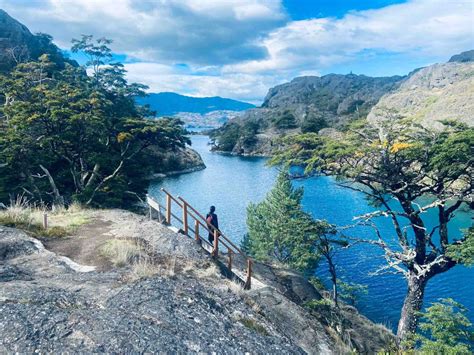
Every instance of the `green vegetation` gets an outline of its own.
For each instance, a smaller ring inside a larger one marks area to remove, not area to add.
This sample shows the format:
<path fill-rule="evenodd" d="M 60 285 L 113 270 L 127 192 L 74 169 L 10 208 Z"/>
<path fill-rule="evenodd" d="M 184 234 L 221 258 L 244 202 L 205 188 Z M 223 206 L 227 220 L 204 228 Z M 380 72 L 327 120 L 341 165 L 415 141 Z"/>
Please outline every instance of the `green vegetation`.
<path fill-rule="evenodd" d="M 67 236 L 73 234 L 79 226 L 89 222 L 88 211 L 76 208 L 78 206 L 72 206 L 68 210 L 64 209 L 57 209 L 48 213 L 48 222 L 49 228 L 44 229 L 42 223 L 43 219 L 44 209 L 30 206 L 28 201 L 24 196 L 20 196 L 8 207 L 4 210 L 0 210 L 0 224 L 8 227 L 19 228 L 39 237 L 47 237 L 58 238 Z"/>
<path fill-rule="evenodd" d="M 307 114 L 307 116 L 306 116 L 301 124 L 301 129 L 302 133 L 308 133 L 312 132 L 316 133 L 320 131 L 322 129 L 328 127 L 328 125 L 326 121 L 322 115 Z"/>
<path fill-rule="evenodd" d="M 249 204 L 247 211 L 247 217 L 248 235 L 244 238 L 243 247 L 258 260 L 269 261 L 273 260 L 304 271 L 314 270 L 320 258 L 318 247 L 321 235 L 330 232 L 330 227 L 326 222 L 314 221 L 310 215 L 302 210 L 301 202 L 304 190 L 293 188 L 288 174 L 281 172 L 278 177 L 275 185 L 263 201 L 257 204 Z"/>
<path fill-rule="evenodd" d="M 274 127 L 278 128 L 279 129 L 288 129 L 295 128 L 297 127 L 297 123 L 294 114 L 289 110 L 284 110 L 284 111 L 275 116 L 271 121 Z"/>
<path fill-rule="evenodd" d="M 342 280 L 338 280 L 338 285 L 340 290 L 339 292 L 341 299 L 342 299 L 354 307 L 356 305 L 357 301 L 362 295 L 366 295 L 368 292 L 367 286 L 365 285 L 349 282 Z"/>
<path fill-rule="evenodd" d="M 441 131 L 429 130 L 408 120 L 395 119 L 385 122 L 379 129 L 364 122 L 354 124 L 345 132 L 345 136 L 337 140 L 311 133 L 290 137 L 283 140 L 284 147 L 272 160 L 273 164 L 303 165 L 308 173 L 315 172 L 335 176 L 343 187 L 363 193 L 377 210 L 362 216 L 355 216 L 355 225 L 371 228 L 374 232 L 374 239 L 351 237 L 354 241 L 366 243 L 380 247 L 387 261 L 387 266 L 381 270 L 392 269 L 402 274 L 407 281 L 408 291 L 401 313 L 397 336 L 401 342 L 415 332 L 418 324 L 418 313 L 421 309 L 425 287 L 430 279 L 453 268 L 458 263 L 472 264 L 474 254 L 472 228 L 462 239 L 455 241 L 448 227 L 456 211 L 465 206 L 472 212 L 469 202 L 473 192 L 474 165 L 473 161 L 474 129 L 461 124 L 444 121 L 445 129 Z M 393 224 L 393 235 L 382 235 L 375 222 L 382 218 L 389 218 Z M 429 210 L 437 214 L 439 224 L 429 229 L 425 224 L 424 217 Z M 391 247 L 394 235 L 398 243 L 396 248 Z M 420 201 L 429 201 L 420 206 Z"/>
<path fill-rule="evenodd" d="M 268 336 L 269 334 L 265 327 L 261 326 L 263 325 L 258 324 L 256 320 L 249 318 L 240 318 L 239 321 L 247 328 L 256 332 L 261 335 Z"/>
<path fill-rule="evenodd" d="M 84 36 L 79 40 L 73 40 L 73 51 L 82 53 L 89 59 L 85 67 L 75 67 L 66 63 L 64 69 L 58 68 L 48 55 L 41 55 L 38 61 L 18 64 L 12 71 L 0 77 L 0 90 L 4 95 L 0 119 L 0 201 L 7 201 L 13 196 L 25 192 L 31 202 L 48 205 L 67 205 L 75 201 L 88 205 L 113 206 L 129 206 L 136 201 L 136 194 L 143 195 L 147 187 L 147 178 L 153 170 L 153 150 L 171 151 L 188 143 L 179 121 L 171 119 L 148 120 L 149 111 L 135 105 L 134 98 L 143 94 L 144 85 L 127 83 L 122 63 L 114 62 L 108 45 L 112 42 L 106 39 L 93 40 L 92 36 Z M 90 76 L 86 75 L 86 69 L 90 72 Z"/>
<path fill-rule="evenodd" d="M 419 345 L 419 351 L 423 354 L 436 354 L 451 355 L 472 354 L 474 350 L 472 343 L 474 340 L 474 334 L 471 323 L 466 316 L 467 309 L 460 304 L 449 298 L 448 298 L 432 304 L 422 316 L 419 327 L 422 334 L 416 336 L 415 338 Z"/>
<path fill-rule="evenodd" d="M 218 150 L 226 152 L 232 151 L 239 141 L 243 146 L 249 147 L 253 146 L 257 142 L 256 136 L 259 130 L 259 123 L 251 120 L 246 120 L 243 124 L 231 123 L 226 124 L 221 128 L 211 132 L 210 137 L 217 140 L 217 144 Z"/>

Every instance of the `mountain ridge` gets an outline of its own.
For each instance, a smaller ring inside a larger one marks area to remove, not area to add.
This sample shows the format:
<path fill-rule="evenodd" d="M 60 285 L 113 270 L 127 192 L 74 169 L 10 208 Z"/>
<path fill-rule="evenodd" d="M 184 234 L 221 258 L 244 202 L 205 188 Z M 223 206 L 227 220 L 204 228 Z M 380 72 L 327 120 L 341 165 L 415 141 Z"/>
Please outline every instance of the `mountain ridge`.
<path fill-rule="evenodd" d="M 157 112 L 157 116 L 172 116 L 182 112 L 205 114 L 215 111 L 243 111 L 250 108 L 254 108 L 255 105 L 248 103 L 218 96 L 208 97 L 195 97 L 183 95 L 172 92 L 161 92 L 159 93 L 150 93 L 145 97 L 140 97 L 136 99 L 137 103 L 144 105 L 148 104 L 152 110 Z"/>

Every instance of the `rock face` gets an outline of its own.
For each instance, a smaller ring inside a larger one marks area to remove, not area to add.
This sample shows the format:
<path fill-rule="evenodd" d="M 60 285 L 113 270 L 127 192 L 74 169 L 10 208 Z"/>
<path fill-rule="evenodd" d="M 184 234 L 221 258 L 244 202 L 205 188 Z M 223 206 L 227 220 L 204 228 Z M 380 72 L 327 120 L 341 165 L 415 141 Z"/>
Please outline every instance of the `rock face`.
<path fill-rule="evenodd" d="M 189 147 L 177 149 L 173 151 L 164 152 L 151 146 L 150 148 L 153 152 L 153 158 L 155 166 L 155 170 L 153 175 L 149 178 L 154 178 L 191 172 L 205 169 L 206 167 L 200 155 L 196 151 Z"/>
<path fill-rule="evenodd" d="M 255 274 L 261 282 L 259 286 L 245 292 L 233 282 L 224 278 L 213 260 L 191 239 L 171 231 L 162 225 L 145 217 L 119 210 L 104 210 L 94 214 L 94 220 L 99 220 L 108 228 L 102 231 L 114 238 L 125 238 L 144 242 L 161 271 L 139 278 L 131 276 L 131 266 L 110 269 L 98 272 L 46 250 L 39 241 L 18 230 L 0 226 L 0 353 L 67 352 L 96 353 L 140 353 L 144 352 L 203 353 L 268 353 L 317 354 L 346 353 L 352 349 L 372 353 L 382 348 L 393 336 L 389 331 L 377 327 L 354 311 L 352 315 L 344 311 L 340 315 L 350 327 L 347 337 L 329 329 L 329 323 L 318 316 L 311 315 L 303 305 L 307 300 L 321 298 L 320 294 L 298 273 L 255 263 Z"/>
<path fill-rule="evenodd" d="M 442 126 L 439 121 L 445 120 L 454 120 L 465 123 L 470 126 L 474 126 L 474 61 L 454 60 L 443 64 L 436 64 L 416 71 L 401 85 L 399 89 L 382 97 L 378 103 L 371 111 L 368 116 L 369 122 L 376 124 L 398 117 L 411 118 L 426 126 L 438 128 Z"/>
<path fill-rule="evenodd" d="M 268 353 L 304 353 L 298 347 L 278 332 L 236 295 L 230 294 L 227 289 L 219 289 L 203 280 L 183 275 L 172 278 L 158 276 L 134 282 L 124 282 L 124 270 L 103 273 L 93 272 L 85 273 L 77 272 L 59 260 L 57 256 L 41 248 L 40 244 L 19 231 L 2 227 L 0 233 L 0 255 L 2 259 L 0 278 L 0 353 L 63 352 L 109 353 L 150 352 L 197 352 L 242 353 L 247 352 Z M 254 319 L 261 324 L 257 331 L 245 326 L 239 319 Z"/>
<path fill-rule="evenodd" d="M 383 95 L 397 88 L 403 78 L 399 76 L 374 78 L 361 75 L 350 74 L 346 75 L 331 74 L 320 77 L 302 77 L 296 78 L 289 82 L 270 89 L 261 108 L 248 110 L 243 116 L 230 121 L 220 129 L 213 134 L 219 144 L 216 150 L 230 151 L 235 154 L 262 155 L 269 155 L 273 149 L 272 145 L 276 139 L 282 135 L 301 132 L 317 132 L 324 127 L 339 127 L 351 120 L 365 117 L 369 111 L 379 100 Z M 227 139 L 232 130 L 238 131 L 235 135 L 235 141 L 223 147 L 220 142 Z"/>
<path fill-rule="evenodd" d="M 73 65 L 78 65 L 75 61 L 67 60 L 62 54 L 58 47 L 51 43 L 51 38 L 45 34 L 33 35 L 28 28 L 11 17 L 3 10 L 0 9 L 0 73 L 8 71 L 19 62 L 38 59 L 42 54 L 48 54 L 51 60 L 61 68 L 67 62 Z"/>
<path fill-rule="evenodd" d="M 449 62 L 474 62 L 474 50 L 469 50 L 453 56 L 450 58 Z"/>

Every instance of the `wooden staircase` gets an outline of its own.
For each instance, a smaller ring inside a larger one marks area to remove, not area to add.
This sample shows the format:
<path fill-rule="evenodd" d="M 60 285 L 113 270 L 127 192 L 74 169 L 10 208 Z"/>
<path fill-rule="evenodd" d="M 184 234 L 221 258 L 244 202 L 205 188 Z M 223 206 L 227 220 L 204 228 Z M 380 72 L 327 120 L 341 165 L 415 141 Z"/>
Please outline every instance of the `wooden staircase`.
<path fill-rule="evenodd" d="M 171 229 L 176 232 L 181 233 L 190 238 L 192 238 L 208 253 L 217 260 L 225 260 L 223 265 L 227 275 L 234 279 L 239 280 L 247 290 L 251 288 L 252 284 L 252 260 L 247 255 L 219 230 L 206 222 L 206 218 L 201 214 L 183 198 L 178 196 L 174 196 L 162 187 L 161 191 L 165 196 L 165 206 L 163 206 L 151 196 L 147 195 L 147 201 L 150 219 L 154 216 L 153 210 L 158 213 L 159 222 L 165 224 Z M 240 256 L 245 260 L 246 270 L 240 270 L 232 264 L 235 256 Z M 212 244 L 200 234 L 201 230 L 206 234 L 211 232 L 214 236 L 214 242 Z M 173 225 L 176 220 L 180 228 Z M 227 253 L 222 252 L 223 247 Z M 178 214 L 173 213 L 173 208 Z"/>

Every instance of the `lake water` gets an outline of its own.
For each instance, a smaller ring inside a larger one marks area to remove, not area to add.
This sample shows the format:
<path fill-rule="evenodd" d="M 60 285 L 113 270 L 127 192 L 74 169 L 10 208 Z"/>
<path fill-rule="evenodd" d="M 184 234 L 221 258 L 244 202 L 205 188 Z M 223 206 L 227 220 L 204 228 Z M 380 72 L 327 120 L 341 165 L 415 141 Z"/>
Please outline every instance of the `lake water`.
<path fill-rule="evenodd" d="M 159 190 L 162 186 L 174 194 L 182 196 L 203 213 L 207 212 L 210 205 L 215 205 L 222 231 L 235 242 L 239 242 L 246 231 L 246 208 L 249 203 L 261 201 L 272 186 L 278 173 L 277 169 L 266 167 L 264 158 L 228 156 L 209 152 L 208 136 L 192 136 L 193 148 L 200 153 L 207 167 L 201 171 L 153 181 L 150 186 L 149 194 L 163 200 Z M 357 307 L 365 315 L 373 321 L 385 324 L 392 329 L 396 328 L 406 290 L 405 283 L 400 275 L 389 274 L 370 276 L 379 266 L 384 265 L 382 254 L 378 248 L 366 245 L 359 245 L 337 253 L 336 259 L 339 269 L 340 276 L 352 282 L 368 285 L 368 294 L 361 297 Z M 333 179 L 326 177 L 315 177 L 308 179 L 294 181 L 295 186 L 303 186 L 305 191 L 303 202 L 305 210 L 311 213 L 315 218 L 324 219 L 339 226 L 350 225 L 354 216 L 372 211 L 362 194 L 342 188 L 336 185 Z M 440 298 L 450 297 L 463 304 L 470 310 L 469 317 L 474 323 L 474 268 L 457 267 L 430 280 L 426 290 L 425 305 Z M 460 212 L 450 226 L 451 233 L 458 234 L 460 229 L 468 227 L 472 218 L 465 212 Z M 380 222 L 379 227 L 384 235 L 393 235 L 392 223 L 388 219 Z M 363 229 L 354 230 L 351 234 L 364 237 L 370 236 L 371 231 Z M 436 221 L 436 215 L 427 215 L 425 218 L 427 225 Z M 317 273 L 323 277 L 327 277 L 325 266 L 321 265 Z"/>

